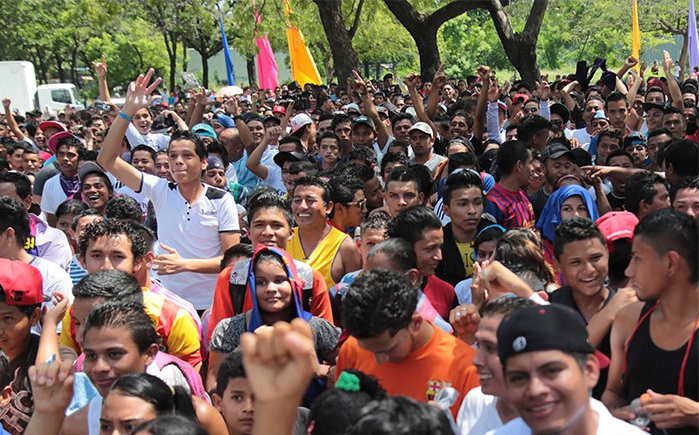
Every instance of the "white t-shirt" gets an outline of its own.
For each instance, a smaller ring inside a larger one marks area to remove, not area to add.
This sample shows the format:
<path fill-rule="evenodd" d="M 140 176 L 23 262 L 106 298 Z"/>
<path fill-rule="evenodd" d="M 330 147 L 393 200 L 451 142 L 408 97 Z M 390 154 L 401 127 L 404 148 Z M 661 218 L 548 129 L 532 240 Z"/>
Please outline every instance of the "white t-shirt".
<path fill-rule="evenodd" d="M 595 399 L 590 398 L 590 403 L 593 410 L 598 413 L 599 417 L 598 425 L 596 435 L 623 435 L 627 434 L 640 435 L 647 435 L 647 433 L 636 427 L 612 416 L 604 404 Z M 517 418 L 498 429 L 487 432 L 487 435 L 531 435 L 532 431 L 521 418 Z"/>
<path fill-rule="evenodd" d="M 129 196 L 133 198 L 138 202 L 140 207 L 144 214 L 147 213 L 147 208 L 149 200 L 143 193 L 139 193 L 135 192 L 127 186 L 123 186 L 117 190 L 116 189 L 116 194 Z"/>
<path fill-rule="evenodd" d="M 584 128 L 573 130 L 572 132 L 568 138 L 573 138 L 577 139 L 580 144 L 583 145 L 589 144 L 591 140 L 591 136 L 590 135 L 585 127 L 582 127 Z"/>
<path fill-rule="evenodd" d="M 147 145 L 157 151 L 168 148 L 170 140 L 170 136 L 163 134 L 159 134 L 149 133 L 145 135 L 140 134 L 140 133 L 133 123 L 129 123 L 127 130 L 125 134 L 131 148 L 133 148 L 138 145 L 143 144 Z"/>
<path fill-rule="evenodd" d="M 282 180 L 282 171 L 280 167 L 273 163 L 272 165 L 267 166 L 268 173 L 266 178 L 263 180 L 261 180 L 261 184 L 267 185 L 273 188 L 278 191 L 280 195 L 284 195 L 287 191 L 285 186 Z"/>
<path fill-rule="evenodd" d="M 55 214 L 59 205 L 67 199 L 67 196 L 64 192 L 61 186 L 59 176 L 60 178 L 60 173 L 59 173 L 48 179 L 44 185 L 44 189 L 42 193 L 41 202 L 40 206 L 43 212 L 51 214 Z"/>
<path fill-rule="evenodd" d="M 68 298 L 70 305 L 73 301 L 72 282 L 67 272 L 58 265 L 48 260 L 33 256 L 30 264 L 38 269 L 42 275 L 43 281 L 42 289 L 44 296 L 49 296 L 51 300 L 42 304 L 42 306 L 51 309 L 56 305 L 57 301 L 53 294 L 55 292 L 59 292 Z M 38 324 L 32 328 L 32 332 L 41 335 L 41 325 Z M 58 325 L 58 333 L 61 329 L 60 322 Z"/>
<path fill-rule="evenodd" d="M 209 259 L 223 254 L 220 232 L 239 232 L 239 225 L 237 208 L 233 196 L 224 191 L 204 184 L 204 191 L 194 204 L 188 203 L 180 193 L 176 184 L 149 174 L 142 174 L 142 185 L 140 191 L 152 201 L 158 223 L 158 240 L 171 248 L 176 249 L 182 258 Z M 218 273 L 206 274 L 190 272 L 185 272 L 172 275 L 160 275 L 163 286 L 190 302 L 199 310 L 207 308 L 211 305 Z M 157 244 L 155 255 L 167 253 Z"/>
<path fill-rule="evenodd" d="M 503 426 L 503 423 L 496 408 L 497 398 L 491 395 L 486 395 L 482 391 L 480 386 L 469 391 L 463 401 L 459 410 L 457 418 L 457 425 L 461 435 L 480 435 Z"/>

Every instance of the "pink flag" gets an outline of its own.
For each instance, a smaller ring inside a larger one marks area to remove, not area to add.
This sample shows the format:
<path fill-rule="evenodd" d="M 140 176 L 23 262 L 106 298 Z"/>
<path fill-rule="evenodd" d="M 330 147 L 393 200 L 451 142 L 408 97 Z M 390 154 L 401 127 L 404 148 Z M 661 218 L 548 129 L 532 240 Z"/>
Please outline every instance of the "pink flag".
<path fill-rule="evenodd" d="M 257 56 L 258 82 L 260 88 L 265 89 L 272 89 L 272 90 L 278 86 L 278 67 L 268 38 L 266 36 L 262 38 L 256 38 L 255 41 L 259 49 L 259 53 Z"/>

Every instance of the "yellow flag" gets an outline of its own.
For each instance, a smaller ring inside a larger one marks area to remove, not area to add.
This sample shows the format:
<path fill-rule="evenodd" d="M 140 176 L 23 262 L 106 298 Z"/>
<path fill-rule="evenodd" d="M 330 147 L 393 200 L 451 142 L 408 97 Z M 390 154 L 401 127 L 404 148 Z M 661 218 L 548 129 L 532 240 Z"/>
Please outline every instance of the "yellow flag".
<path fill-rule="evenodd" d="M 639 62 L 634 68 L 638 71 L 640 63 L 640 57 L 641 37 L 640 28 L 638 18 L 638 11 L 637 0 L 633 0 L 632 21 L 633 19 L 632 30 L 632 56 L 636 58 Z"/>
<path fill-rule="evenodd" d="M 311 54 L 299 29 L 291 22 L 289 17 L 291 10 L 288 0 L 284 0 L 285 12 L 288 21 L 287 26 L 287 37 L 289 49 L 292 78 L 303 88 L 307 83 L 317 84 L 321 84 L 321 80 L 320 75 Z"/>

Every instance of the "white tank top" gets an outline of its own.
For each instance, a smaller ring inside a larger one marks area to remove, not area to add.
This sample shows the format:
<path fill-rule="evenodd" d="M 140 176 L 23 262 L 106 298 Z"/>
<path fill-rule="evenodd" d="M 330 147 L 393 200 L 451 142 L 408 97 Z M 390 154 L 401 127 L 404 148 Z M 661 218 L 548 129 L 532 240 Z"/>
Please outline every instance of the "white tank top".
<path fill-rule="evenodd" d="M 99 395 L 98 395 L 89 402 L 88 415 L 88 431 L 89 435 L 100 435 L 100 422 L 101 410 L 103 402 L 103 398 Z"/>

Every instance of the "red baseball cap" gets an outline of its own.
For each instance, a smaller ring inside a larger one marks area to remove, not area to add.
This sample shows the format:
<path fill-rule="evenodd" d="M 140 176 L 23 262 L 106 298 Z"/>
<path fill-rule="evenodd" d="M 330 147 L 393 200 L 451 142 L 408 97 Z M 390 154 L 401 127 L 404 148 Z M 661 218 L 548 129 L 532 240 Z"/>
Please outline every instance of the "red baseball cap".
<path fill-rule="evenodd" d="M 33 266 L 19 261 L 14 261 L 6 259 L 0 259 L 0 286 L 4 293 L 5 299 L 4 303 L 9 305 L 22 306 L 37 305 L 42 303 L 46 300 L 43 293 L 43 279 L 39 270 Z"/>
<path fill-rule="evenodd" d="M 44 121 L 39 124 L 39 127 L 42 131 L 46 132 L 45 131 L 50 128 L 55 128 L 61 131 L 68 131 L 67 127 L 62 123 L 57 121 Z"/>
<path fill-rule="evenodd" d="M 626 211 L 618 211 L 616 212 L 609 212 L 597 219 L 596 224 L 604 236 L 608 247 L 611 252 L 613 249 L 613 242 L 623 239 L 633 239 L 634 231 L 636 226 L 639 222 L 637 216 L 630 212 Z"/>
<path fill-rule="evenodd" d="M 62 131 L 53 135 L 48 139 L 47 144 L 53 154 L 57 153 L 58 142 L 62 139 L 70 137 L 77 138 L 76 136 L 71 133 L 67 131 Z"/>

